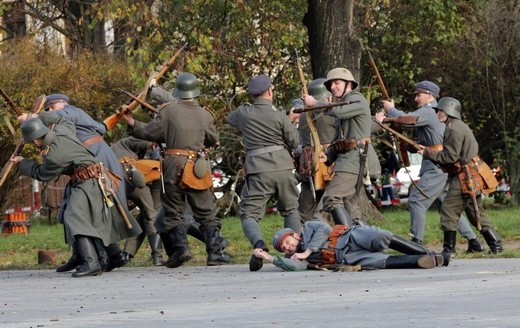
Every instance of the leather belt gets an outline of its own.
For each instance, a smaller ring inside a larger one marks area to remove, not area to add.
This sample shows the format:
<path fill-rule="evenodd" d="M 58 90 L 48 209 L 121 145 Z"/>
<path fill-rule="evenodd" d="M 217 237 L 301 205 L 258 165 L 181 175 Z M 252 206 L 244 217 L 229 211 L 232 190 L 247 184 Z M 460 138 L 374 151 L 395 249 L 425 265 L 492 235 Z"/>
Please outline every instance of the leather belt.
<path fill-rule="evenodd" d="M 99 135 L 94 137 L 93 137 L 84 141 L 82 144 L 86 147 L 88 147 L 94 144 L 103 140 L 103 136 Z"/>
<path fill-rule="evenodd" d="M 184 156 L 191 157 L 195 157 L 197 154 L 197 152 L 191 150 L 183 149 L 164 149 L 164 153 L 168 155 Z"/>

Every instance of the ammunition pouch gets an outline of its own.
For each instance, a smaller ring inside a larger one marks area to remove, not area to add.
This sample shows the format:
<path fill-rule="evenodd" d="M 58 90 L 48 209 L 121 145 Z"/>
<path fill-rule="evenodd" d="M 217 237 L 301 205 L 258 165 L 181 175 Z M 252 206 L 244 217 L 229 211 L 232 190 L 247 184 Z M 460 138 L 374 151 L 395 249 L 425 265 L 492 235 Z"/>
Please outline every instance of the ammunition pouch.
<path fill-rule="evenodd" d="M 350 228 L 345 225 L 336 224 L 334 225 L 331 233 L 328 238 L 329 242 L 328 247 L 321 250 L 322 256 L 322 264 L 332 264 L 336 263 L 336 255 L 335 248 L 338 238 L 345 232 Z"/>
<path fill-rule="evenodd" d="M 70 176 L 70 182 L 84 181 L 95 178 L 97 179 L 104 176 L 104 177 L 109 179 L 111 181 L 104 181 L 107 187 L 113 187 L 106 190 L 112 189 L 114 191 L 118 189 L 122 178 L 105 167 L 98 163 L 83 167 L 82 167 L 74 171 Z"/>

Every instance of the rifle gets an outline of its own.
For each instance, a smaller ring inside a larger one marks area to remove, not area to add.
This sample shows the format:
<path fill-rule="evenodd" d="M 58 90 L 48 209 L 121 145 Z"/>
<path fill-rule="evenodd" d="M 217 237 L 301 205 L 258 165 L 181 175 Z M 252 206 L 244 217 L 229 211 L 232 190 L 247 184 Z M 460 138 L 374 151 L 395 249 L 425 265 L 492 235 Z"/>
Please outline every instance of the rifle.
<path fill-rule="evenodd" d="M 20 154 L 23 147 L 25 143 L 22 136 L 17 143 L 14 151 L 0 172 L 0 187 L 3 185 L 6 179 L 14 164 L 11 158 Z M 46 99 L 46 95 L 40 95 L 36 100 L 33 109 L 31 113 L 36 114 L 40 112 L 44 104 Z M 22 114 L 20 111 L 20 115 Z"/>
<path fill-rule="evenodd" d="M 411 145 L 417 150 L 421 150 L 425 148 L 425 147 L 419 144 L 400 133 L 389 127 L 380 122 L 372 116 L 372 120 L 378 124 L 384 129 L 396 136 L 399 139 Z"/>
<path fill-rule="evenodd" d="M 112 130 L 123 115 L 130 111 L 133 111 L 139 105 L 139 101 L 134 100 L 128 105 L 123 105 L 117 110 L 115 114 L 113 114 L 104 120 L 103 122 L 107 129 L 108 130 Z M 157 80 L 161 78 L 169 69 L 171 65 L 172 65 L 183 50 L 186 47 L 187 43 L 186 43 L 165 63 L 161 69 L 155 76 Z M 140 92 L 137 97 L 137 98 L 143 99 L 144 92 Z"/>
<path fill-rule="evenodd" d="M 312 169 L 313 177 L 309 177 L 309 181 L 313 193 L 314 199 L 316 198 L 315 191 L 317 190 L 321 190 L 325 188 L 325 182 L 319 169 L 319 158 L 322 151 L 322 148 L 315 122 L 313 115 L 311 111 L 307 111 L 305 113 L 307 122 L 311 135 L 313 146 Z M 295 50 L 297 67 L 299 74 L 300 81 L 302 85 L 302 94 L 307 95 L 308 93 L 307 86 L 300 57 L 299 56 L 297 50 Z M 304 106 L 305 109 L 305 103 Z"/>
<path fill-rule="evenodd" d="M 302 113 L 317 110 L 322 110 L 340 106 L 348 105 L 361 102 L 358 100 L 354 100 L 356 101 L 349 101 L 333 103 L 318 106 L 301 108 L 302 109 L 294 109 L 293 112 L 296 113 Z"/>
<path fill-rule="evenodd" d="M 391 99 L 386 88 L 382 78 L 380 74 L 374 59 L 371 54 L 370 50 L 366 49 L 369 57 L 369 62 L 378 84 L 381 90 L 382 95 L 384 100 L 389 100 Z M 398 140 L 392 139 L 393 143 L 395 143 L 395 150 L 397 154 L 400 164 L 404 167 L 410 166 L 410 162 L 406 148 L 404 144 Z"/>
<path fill-rule="evenodd" d="M 144 100 L 140 98 L 135 96 L 129 92 L 124 90 L 120 89 L 120 91 L 135 101 L 136 101 L 141 105 L 147 109 L 154 113 L 158 113 L 159 111 L 147 102 Z"/>
<path fill-rule="evenodd" d="M 15 111 L 18 116 L 22 115 L 22 112 L 16 105 L 4 90 L 0 88 L 0 94 L 5 100 L 10 107 Z"/>

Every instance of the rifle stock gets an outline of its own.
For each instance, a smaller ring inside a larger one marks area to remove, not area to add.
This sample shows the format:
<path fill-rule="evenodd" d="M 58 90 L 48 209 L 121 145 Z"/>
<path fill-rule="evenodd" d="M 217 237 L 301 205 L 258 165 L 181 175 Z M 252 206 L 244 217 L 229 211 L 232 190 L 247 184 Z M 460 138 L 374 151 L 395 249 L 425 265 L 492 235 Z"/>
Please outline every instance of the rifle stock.
<path fill-rule="evenodd" d="M 348 105 L 361 102 L 358 100 L 354 100 L 356 101 L 349 101 L 332 103 L 324 105 L 316 106 L 312 107 L 308 107 L 300 109 L 294 109 L 293 112 L 296 113 L 302 113 L 311 111 L 329 109 L 335 107 L 341 106 Z"/>
<path fill-rule="evenodd" d="M 123 105 L 118 109 L 116 113 L 111 115 L 102 122 L 106 126 L 107 130 L 112 130 L 116 125 L 123 115 L 129 111 L 133 111 L 140 103 L 134 99 L 129 105 Z M 158 80 L 167 72 L 170 67 L 175 61 L 180 54 L 187 45 L 186 43 L 165 63 L 159 72 L 154 76 Z M 138 98 L 142 99 L 145 94 L 143 91 L 138 94 Z"/>

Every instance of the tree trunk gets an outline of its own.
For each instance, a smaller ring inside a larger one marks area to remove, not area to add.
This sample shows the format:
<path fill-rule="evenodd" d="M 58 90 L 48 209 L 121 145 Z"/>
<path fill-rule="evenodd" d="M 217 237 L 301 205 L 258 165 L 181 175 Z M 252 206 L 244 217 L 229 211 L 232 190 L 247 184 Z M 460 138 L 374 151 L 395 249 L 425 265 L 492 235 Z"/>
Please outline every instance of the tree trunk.
<path fill-rule="evenodd" d="M 345 67 L 350 70 L 359 83 L 360 73 L 361 44 L 356 35 L 353 25 L 353 0 L 308 0 L 308 10 L 304 18 L 303 22 L 307 28 L 309 36 L 309 45 L 311 60 L 312 70 L 314 78 L 326 77 L 327 72 L 336 67 Z"/>

